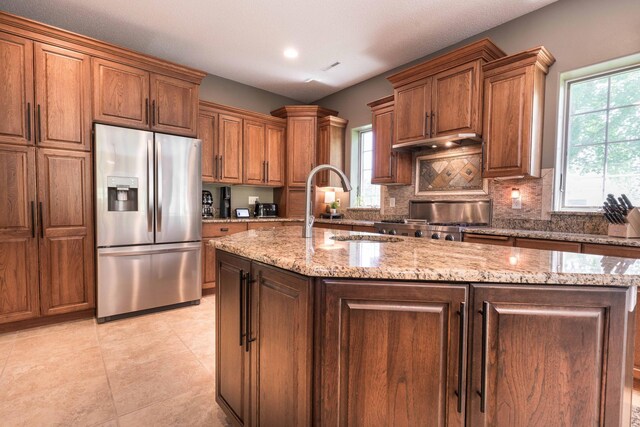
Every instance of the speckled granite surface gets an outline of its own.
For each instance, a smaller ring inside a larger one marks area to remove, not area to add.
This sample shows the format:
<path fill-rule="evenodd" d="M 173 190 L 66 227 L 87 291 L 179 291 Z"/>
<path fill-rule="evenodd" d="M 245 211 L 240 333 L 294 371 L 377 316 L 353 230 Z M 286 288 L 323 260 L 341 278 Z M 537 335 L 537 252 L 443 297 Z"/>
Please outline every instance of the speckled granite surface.
<path fill-rule="evenodd" d="M 596 234 L 583 234 L 559 232 L 548 231 L 526 230 L 503 229 L 497 228 L 467 227 L 463 231 L 478 234 L 497 235 L 539 239 L 577 242 L 614 245 L 636 247 L 640 247 L 640 239 L 628 239 Z"/>
<path fill-rule="evenodd" d="M 230 218 L 225 219 L 221 218 L 217 218 L 213 219 L 203 219 L 202 223 L 232 223 L 255 222 L 298 222 L 302 223 L 303 220 L 299 218 L 250 218 L 246 219 Z M 343 225 L 372 226 L 374 222 L 372 221 L 349 219 L 332 219 L 334 220 L 317 218 L 316 217 L 315 222 L 320 223 L 325 223 Z"/>
<path fill-rule="evenodd" d="M 312 239 L 301 238 L 301 227 L 294 227 L 252 230 L 209 241 L 213 246 L 225 251 L 307 276 L 327 277 L 458 282 L 565 285 L 586 285 L 624 287 L 640 285 L 640 260 L 546 251 L 414 238 L 402 238 L 401 242 L 383 243 L 363 240 L 357 241 L 336 241 L 333 236 L 361 235 L 355 232 L 315 229 Z"/>

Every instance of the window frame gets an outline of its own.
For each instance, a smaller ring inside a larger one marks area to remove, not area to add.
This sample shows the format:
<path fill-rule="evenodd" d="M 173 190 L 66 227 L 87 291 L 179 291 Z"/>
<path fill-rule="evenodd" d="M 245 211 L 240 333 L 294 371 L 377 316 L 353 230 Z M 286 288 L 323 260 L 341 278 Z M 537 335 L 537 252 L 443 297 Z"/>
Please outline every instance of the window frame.
<path fill-rule="evenodd" d="M 560 74 L 557 131 L 555 171 L 554 200 L 554 210 L 564 212 L 600 212 L 600 206 L 565 206 L 566 175 L 569 145 L 568 137 L 570 112 L 569 114 L 571 96 L 569 87 L 573 84 L 593 79 L 601 78 L 636 69 L 640 70 L 640 53 L 623 58 L 620 58 Z M 605 134 L 605 174 L 602 179 L 606 179 L 606 168 L 609 142 L 606 141 L 607 135 Z M 607 113 L 611 110 L 607 104 Z"/>
<path fill-rule="evenodd" d="M 373 140 L 373 130 L 372 125 L 368 125 L 362 127 L 355 130 L 357 134 L 357 144 L 358 166 L 356 177 L 357 177 L 357 186 L 356 197 L 353 202 L 354 207 L 358 196 L 362 197 L 363 175 L 363 134 L 370 132 Z M 355 208 L 374 208 L 378 209 L 381 208 L 382 200 L 381 189 L 379 189 L 378 200 L 378 206 L 359 206 Z M 372 145 L 372 158 L 374 150 Z M 373 174 L 373 165 L 371 168 Z M 375 184 L 369 184 L 372 185 L 377 185 Z M 376 186 L 380 187 L 379 185 Z"/>

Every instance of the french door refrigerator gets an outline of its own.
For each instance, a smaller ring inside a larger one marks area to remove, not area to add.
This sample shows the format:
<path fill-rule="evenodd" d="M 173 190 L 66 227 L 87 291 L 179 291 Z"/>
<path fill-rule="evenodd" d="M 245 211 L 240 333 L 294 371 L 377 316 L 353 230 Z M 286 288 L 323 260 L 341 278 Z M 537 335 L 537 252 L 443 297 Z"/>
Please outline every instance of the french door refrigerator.
<path fill-rule="evenodd" d="M 97 317 L 99 323 L 121 314 L 192 301 L 200 301 L 201 292 L 201 140 L 105 125 L 95 124 L 96 235 L 97 249 Z"/>

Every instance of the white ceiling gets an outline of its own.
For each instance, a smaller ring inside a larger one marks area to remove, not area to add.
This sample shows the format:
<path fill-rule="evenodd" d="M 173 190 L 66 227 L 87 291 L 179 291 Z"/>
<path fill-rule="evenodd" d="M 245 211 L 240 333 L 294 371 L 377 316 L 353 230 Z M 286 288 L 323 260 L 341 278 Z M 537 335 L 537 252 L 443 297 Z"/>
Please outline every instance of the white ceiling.
<path fill-rule="evenodd" d="M 329 0 L 319 1 L 297 0 L 61 0 L 0 0 L 0 9 L 195 68 L 304 102 L 313 101 L 445 47 L 551 3 L 557 0 Z M 294 60 L 283 57 L 285 47 L 294 47 L 299 50 L 299 57 Z M 328 71 L 321 71 L 338 60 L 340 65 Z M 310 77 L 318 81 L 305 84 Z"/>

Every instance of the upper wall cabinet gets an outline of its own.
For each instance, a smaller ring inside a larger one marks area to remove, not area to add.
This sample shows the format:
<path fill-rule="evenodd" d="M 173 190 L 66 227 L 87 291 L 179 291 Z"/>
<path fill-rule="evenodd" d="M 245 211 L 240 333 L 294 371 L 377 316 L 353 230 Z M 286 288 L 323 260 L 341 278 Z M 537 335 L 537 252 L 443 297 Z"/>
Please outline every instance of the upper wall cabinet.
<path fill-rule="evenodd" d="M 484 67 L 484 140 L 483 177 L 491 177 L 540 176 L 545 78 L 549 67 L 555 62 L 555 58 L 543 47 L 538 47 L 488 63 Z"/>
<path fill-rule="evenodd" d="M 341 170 L 344 170 L 344 158 L 345 132 L 348 121 L 342 118 L 332 116 L 329 116 L 319 119 L 317 152 L 316 154 L 317 164 L 329 164 L 337 167 Z M 318 173 L 316 180 L 316 185 L 320 187 L 341 187 L 341 181 L 338 175 L 327 170 Z"/>
<path fill-rule="evenodd" d="M 460 133 L 482 135 L 482 64 L 506 55 L 487 38 L 469 45 L 410 68 L 387 78 L 394 86 L 395 110 L 395 144 L 412 143 L 439 137 L 454 136 Z"/>
<path fill-rule="evenodd" d="M 153 73 L 134 67 L 101 59 L 93 59 L 94 89 L 94 112 L 96 120 L 113 124 L 154 130 L 161 132 L 191 136 L 195 136 L 197 125 L 198 97 L 198 85 L 187 81 Z"/>
<path fill-rule="evenodd" d="M 411 184 L 412 163 L 412 153 L 392 151 L 392 146 L 394 142 L 394 97 L 390 96 L 368 104 L 372 111 L 373 152 L 372 161 L 372 176 L 371 183 L 385 185 L 407 185 Z"/>

